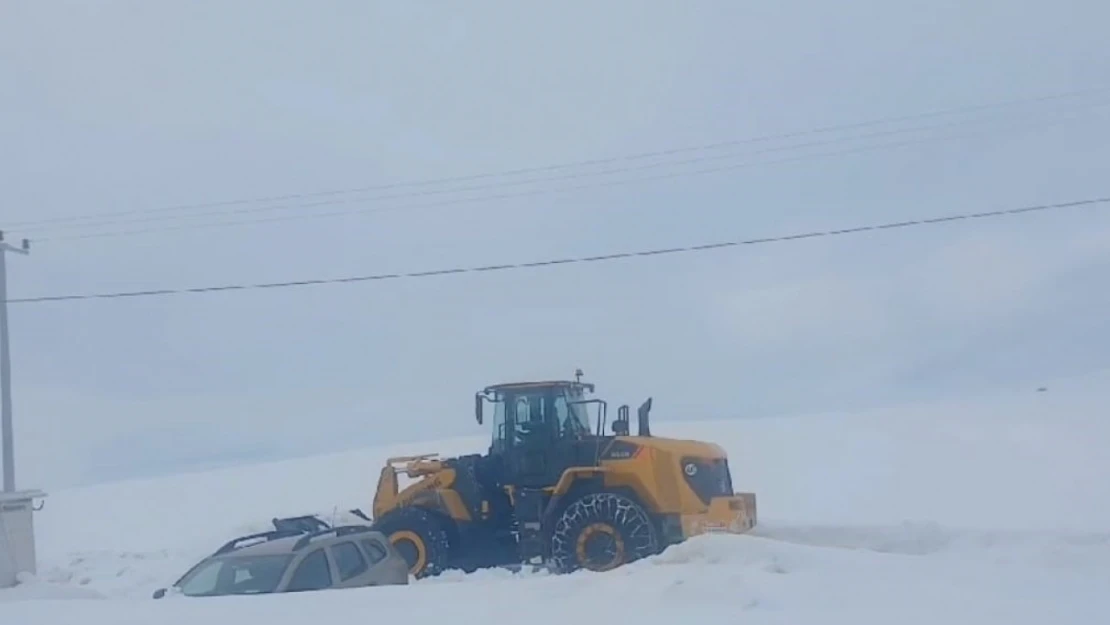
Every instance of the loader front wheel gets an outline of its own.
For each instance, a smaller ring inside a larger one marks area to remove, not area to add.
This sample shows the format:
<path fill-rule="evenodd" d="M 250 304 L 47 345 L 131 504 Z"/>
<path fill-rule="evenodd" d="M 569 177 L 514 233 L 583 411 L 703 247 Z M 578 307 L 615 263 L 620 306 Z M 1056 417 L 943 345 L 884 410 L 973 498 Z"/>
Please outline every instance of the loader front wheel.
<path fill-rule="evenodd" d="M 436 575 L 444 571 L 448 562 L 450 547 L 449 536 L 445 521 L 435 514 L 419 507 L 403 507 L 387 514 L 376 525 L 376 529 L 382 532 L 409 565 L 409 573 L 418 579 Z"/>
<path fill-rule="evenodd" d="M 646 511 L 630 498 L 612 492 L 592 492 L 583 495 L 569 504 L 558 518 L 552 530 L 551 545 L 553 565 L 561 572 L 570 572 L 580 569 L 595 571 L 607 571 L 650 555 L 657 553 L 658 538 L 655 527 Z"/>

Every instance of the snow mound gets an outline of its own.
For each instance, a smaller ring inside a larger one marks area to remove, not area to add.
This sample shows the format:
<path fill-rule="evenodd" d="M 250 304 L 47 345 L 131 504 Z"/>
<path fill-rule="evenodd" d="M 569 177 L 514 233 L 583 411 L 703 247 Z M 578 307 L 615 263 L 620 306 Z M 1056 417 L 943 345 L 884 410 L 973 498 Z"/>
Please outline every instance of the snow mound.
<path fill-rule="evenodd" d="M 1053 393 L 1025 394 L 986 402 L 903 407 L 866 413 L 689 423 L 657 421 L 656 435 L 717 441 L 728 451 L 736 489 L 758 493 L 760 524 L 748 536 L 707 535 L 671 547 L 659 555 L 607 573 L 489 570 L 467 575 L 454 572 L 406 586 L 207 600 L 152 601 L 148 597 L 231 537 L 270 529 L 272 517 L 317 514 L 333 523 L 362 522 L 344 511 L 369 507 L 377 470 L 388 456 L 435 451 L 448 455 L 482 450 L 488 441 L 481 437 L 375 449 L 55 492 L 39 514 L 40 576 L 0 594 L 5 600 L 4 621 L 26 625 L 51 623 L 195 625 L 206 620 L 289 624 L 335 617 L 366 617 L 381 621 L 444 620 L 495 623 L 527 617 L 531 625 L 635 621 L 643 625 L 742 619 L 750 624 L 1024 624 L 1110 622 L 1110 504 L 1103 477 L 1108 471 L 1110 384 L 1100 378 L 1082 393 L 1055 383 Z"/>
<path fill-rule="evenodd" d="M 1000 563 L 1023 563 L 1038 566 L 1071 568 L 1080 567 L 1104 567 L 1110 564 L 1110 532 L 986 530 L 949 528 L 936 523 L 908 522 L 895 526 L 795 526 L 775 524 L 757 528 L 752 534 L 780 541 L 803 545 L 872 551 L 882 553 L 919 556 L 950 556 L 973 555 Z"/>
<path fill-rule="evenodd" d="M 0 602 L 8 602 L 42 600 L 102 599 L 106 596 L 94 590 L 72 585 L 64 582 L 60 583 L 52 580 L 46 580 L 25 572 L 17 574 L 17 582 L 14 587 L 0 590 Z M 4 608 L 0 608 L 0 613 L 4 612 Z"/>

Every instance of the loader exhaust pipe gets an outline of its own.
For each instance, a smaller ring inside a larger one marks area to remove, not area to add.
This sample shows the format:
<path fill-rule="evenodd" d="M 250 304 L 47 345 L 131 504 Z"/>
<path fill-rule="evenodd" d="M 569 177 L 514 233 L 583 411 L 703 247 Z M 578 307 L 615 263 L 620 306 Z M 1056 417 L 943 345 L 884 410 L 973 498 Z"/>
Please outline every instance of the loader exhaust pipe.
<path fill-rule="evenodd" d="M 638 409 L 638 435 L 642 437 L 651 437 L 650 428 L 649 415 L 652 404 L 652 399 L 650 396 Z"/>

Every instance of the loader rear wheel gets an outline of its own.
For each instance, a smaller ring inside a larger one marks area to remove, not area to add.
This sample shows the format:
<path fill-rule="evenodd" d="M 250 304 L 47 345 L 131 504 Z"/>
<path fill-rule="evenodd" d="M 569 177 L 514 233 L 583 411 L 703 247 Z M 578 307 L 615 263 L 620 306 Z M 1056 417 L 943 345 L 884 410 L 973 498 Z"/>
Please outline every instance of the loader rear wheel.
<path fill-rule="evenodd" d="M 594 571 L 607 571 L 658 552 L 658 539 L 655 527 L 646 511 L 629 497 L 609 492 L 592 492 L 579 497 L 568 505 L 557 520 L 552 531 L 552 561 L 558 571 L 567 572 L 583 569 Z"/>
<path fill-rule="evenodd" d="M 376 528 L 386 536 L 394 547 L 409 565 L 409 573 L 418 579 L 439 574 L 446 569 L 450 551 L 449 535 L 445 521 L 433 513 L 418 507 L 404 507 L 387 514 L 376 524 Z"/>

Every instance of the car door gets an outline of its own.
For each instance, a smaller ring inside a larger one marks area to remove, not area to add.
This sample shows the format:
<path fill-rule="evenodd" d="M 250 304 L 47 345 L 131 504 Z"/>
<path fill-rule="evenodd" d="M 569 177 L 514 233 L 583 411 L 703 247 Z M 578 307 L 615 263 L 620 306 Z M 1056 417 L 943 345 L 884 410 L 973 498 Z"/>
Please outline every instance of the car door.
<path fill-rule="evenodd" d="M 284 592 L 297 592 L 322 590 L 334 587 L 336 578 L 336 572 L 323 548 L 316 548 L 305 555 L 299 562 L 295 562 L 295 567 L 290 575 L 289 580 L 285 585 Z"/>
<path fill-rule="evenodd" d="M 407 562 L 389 545 L 388 540 L 382 535 L 374 535 L 360 537 L 359 543 L 370 564 L 370 570 L 365 574 L 368 578 L 371 585 L 401 584 L 408 584 L 409 570 Z"/>
<path fill-rule="evenodd" d="M 372 568 L 367 557 L 354 541 L 349 539 L 340 539 L 327 544 L 327 549 L 335 565 L 336 577 L 334 584 L 334 588 L 349 588 L 369 585 L 367 575 Z"/>

